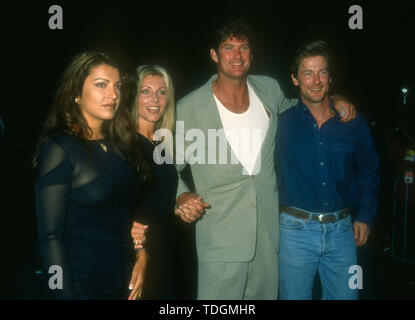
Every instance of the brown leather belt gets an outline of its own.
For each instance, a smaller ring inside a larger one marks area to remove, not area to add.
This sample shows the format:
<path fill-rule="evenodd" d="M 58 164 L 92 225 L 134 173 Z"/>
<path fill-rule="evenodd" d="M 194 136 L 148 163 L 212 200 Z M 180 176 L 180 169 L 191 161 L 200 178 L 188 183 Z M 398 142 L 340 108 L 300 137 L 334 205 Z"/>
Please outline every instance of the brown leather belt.
<path fill-rule="evenodd" d="M 280 211 L 295 217 L 298 218 L 306 220 L 317 221 L 323 224 L 328 223 L 336 222 L 337 220 L 341 220 L 346 218 L 350 215 L 349 214 L 350 209 L 348 207 L 344 209 L 339 213 L 337 215 L 335 214 L 311 214 L 311 220 L 310 217 L 310 213 L 307 212 L 300 209 L 284 206 L 280 206 Z"/>

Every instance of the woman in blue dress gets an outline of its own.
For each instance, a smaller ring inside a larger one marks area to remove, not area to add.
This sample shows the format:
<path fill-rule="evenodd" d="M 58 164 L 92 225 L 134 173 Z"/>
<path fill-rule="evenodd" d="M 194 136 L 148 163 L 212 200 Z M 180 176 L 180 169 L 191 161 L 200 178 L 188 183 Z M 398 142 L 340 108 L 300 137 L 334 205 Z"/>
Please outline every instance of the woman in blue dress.
<path fill-rule="evenodd" d="M 134 266 L 136 271 L 144 268 L 146 259 L 139 259 L 144 252 L 135 252 L 131 241 L 132 209 L 138 206 L 137 201 L 140 197 L 143 182 L 147 180 L 149 171 L 138 143 L 135 125 L 132 121 L 124 102 L 125 94 L 124 78 L 117 63 L 106 54 L 90 51 L 78 55 L 72 60 L 63 75 L 44 128 L 34 159 L 36 170 L 35 192 L 39 242 L 46 272 L 54 272 L 49 281 L 49 287 L 53 298 L 62 299 L 128 299 L 128 286 Z"/>

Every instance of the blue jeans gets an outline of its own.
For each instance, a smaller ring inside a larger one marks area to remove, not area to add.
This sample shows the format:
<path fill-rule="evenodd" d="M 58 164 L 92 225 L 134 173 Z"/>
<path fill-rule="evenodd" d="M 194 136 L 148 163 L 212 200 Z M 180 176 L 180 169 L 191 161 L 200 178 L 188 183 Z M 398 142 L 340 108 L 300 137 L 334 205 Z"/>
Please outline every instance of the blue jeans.
<path fill-rule="evenodd" d="M 358 296 L 358 289 L 349 289 L 349 280 L 354 275 L 348 273 L 350 266 L 357 264 L 355 243 L 350 216 L 332 223 L 321 224 L 320 222 L 300 219 L 287 214 L 282 211 L 280 215 L 280 248 L 279 257 L 280 279 L 280 300 L 311 300 L 314 280 L 317 270 L 319 273 L 322 286 L 322 300 L 356 300 Z"/>

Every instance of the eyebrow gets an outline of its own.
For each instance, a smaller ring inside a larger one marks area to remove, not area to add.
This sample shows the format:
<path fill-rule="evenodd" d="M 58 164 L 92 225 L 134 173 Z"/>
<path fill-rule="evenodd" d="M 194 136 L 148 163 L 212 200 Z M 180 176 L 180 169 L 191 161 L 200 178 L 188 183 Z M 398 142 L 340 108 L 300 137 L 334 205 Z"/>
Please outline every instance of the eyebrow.
<path fill-rule="evenodd" d="M 317 70 L 317 72 L 324 71 L 328 71 L 328 68 L 324 68 Z M 311 71 L 314 72 L 314 70 L 312 69 L 304 69 L 303 72 Z"/>
<path fill-rule="evenodd" d="M 152 88 L 152 86 L 146 85 L 144 87 L 143 85 L 141 89 L 148 88 Z M 165 86 L 161 86 L 156 89 L 167 89 L 167 87 Z"/>
<path fill-rule="evenodd" d="M 222 45 L 225 46 L 238 46 L 242 47 L 245 46 L 250 47 L 250 45 L 246 43 L 244 44 L 230 43 L 226 43 Z"/>
<path fill-rule="evenodd" d="M 110 82 L 110 80 L 103 78 L 95 78 L 97 79 L 93 79 L 93 81 L 100 80 L 104 81 L 108 83 Z M 122 83 L 122 80 L 120 80 L 114 83 L 117 83 L 115 84 Z"/>

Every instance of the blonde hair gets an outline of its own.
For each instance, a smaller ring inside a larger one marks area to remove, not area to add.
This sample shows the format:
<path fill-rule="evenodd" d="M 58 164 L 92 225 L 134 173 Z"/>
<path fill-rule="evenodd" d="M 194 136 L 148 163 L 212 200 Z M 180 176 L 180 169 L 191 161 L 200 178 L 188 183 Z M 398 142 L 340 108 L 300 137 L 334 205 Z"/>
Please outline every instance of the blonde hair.
<path fill-rule="evenodd" d="M 131 113 L 137 123 L 138 128 L 138 100 L 140 93 L 140 89 L 143 81 L 145 77 L 149 75 L 156 76 L 160 76 L 164 81 L 166 85 L 168 100 L 165 113 L 162 117 L 156 124 L 155 130 L 162 129 L 167 129 L 173 133 L 175 125 L 175 110 L 174 93 L 174 89 L 172 81 L 170 76 L 166 70 L 162 67 L 158 65 L 142 65 L 138 67 L 137 66 L 135 75 L 136 77 L 135 86 L 136 92 L 134 100 L 132 104 L 132 108 Z"/>

